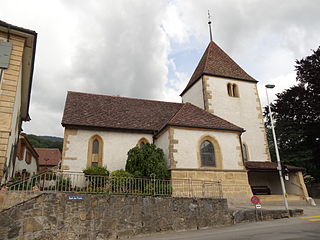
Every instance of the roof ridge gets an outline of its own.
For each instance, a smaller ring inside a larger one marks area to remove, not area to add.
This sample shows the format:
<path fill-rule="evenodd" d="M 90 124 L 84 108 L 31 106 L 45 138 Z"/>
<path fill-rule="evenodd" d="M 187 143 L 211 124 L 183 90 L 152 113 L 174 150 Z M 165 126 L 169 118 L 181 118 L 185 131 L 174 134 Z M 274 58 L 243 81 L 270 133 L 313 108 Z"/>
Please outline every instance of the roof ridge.
<path fill-rule="evenodd" d="M 233 123 L 232 123 L 229 121 L 218 116 L 203 109 L 191 103 L 187 102 L 185 102 L 183 107 L 180 108 L 174 116 L 175 118 L 178 114 L 183 108 L 185 106 L 190 105 L 199 109 L 204 113 L 207 114 L 212 115 L 212 116 L 217 118 L 223 121 L 227 122 L 232 125 L 242 130 L 243 130 L 245 129 L 241 127 Z M 172 117 L 169 122 L 174 119 Z"/>
<path fill-rule="evenodd" d="M 190 104 L 188 101 L 187 103 L 183 103 L 183 104 L 179 110 L 174 114 L 172 118 L 170 118 L 168 122 L 167 123 L 167 124 L 171 122 L 179 113 L 180 112 L 181 112 L 184 107 L 189 103 Z"/>
<path fill-rule="evenodd" d="M 156 131 L 161 132 L 168 124 L 181 110 L 185 105 L 187 103 L 182 103 L 182 105 L 178 111 L 169 119 L 168 118 L 168 122 L 167 120 L 163 125 L 164 126 L 162 126 Z"/>
<path fill-rule="evenodd" d="M 72 93 L 88 95 L 103 96 L 107 97 L 122 98 L 134 100 L 140 100 L 152 102 L 157 102 L 173 104 L 178 104 L 180 105 L 184 103 L 174 102 L 164 101 L 148 99 L 132 97 L 120 96 L 116 96 L 105 94 L 89 93 L 73 91 L 68 91 L 68 93 Z"/>
<path fill-rule="evenodd" d="M 209 53 L 210 49 L 211 43 L 215 43 L 212 41 L 211 41 L 208 46 L 208 48 L 207 46 L 208 52 L 206 56 L 204 65 L 203 74 L 206 70 L 206 68 L 208 60 Z"/>

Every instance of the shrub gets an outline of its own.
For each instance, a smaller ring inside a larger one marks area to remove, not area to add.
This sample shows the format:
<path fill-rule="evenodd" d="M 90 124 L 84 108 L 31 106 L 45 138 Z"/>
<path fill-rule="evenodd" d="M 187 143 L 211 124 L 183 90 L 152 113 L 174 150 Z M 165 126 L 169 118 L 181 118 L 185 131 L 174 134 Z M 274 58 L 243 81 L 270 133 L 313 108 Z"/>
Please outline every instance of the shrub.
<path fill-rule="evenodd" d="M 114 171 L 110 174 L 110 177 L 128 178 L 132 178 L 133 176 L 134 175 L 122 169 Z"/>
<path fill-rule="evenodd" d="M 107 176 L 109 176 L 109 172 L 105 167 L 93 166 L 91 167 L 89 167 L 82 171 L 85 173 L 86 177 L 86 179 L 89 183 L 87 187 L 87 191 L 97 192 L 104 191 L 107 189 L 108 181 Z"/>
<path fill-rule="evenodd" d="M 150 178 L 151 174 L 155 174 L 155 177 L 159 179 L 167 179 L 170 175 L 165 163 L 163 149 L 157 148 L 154 144 L 150 144 L 146 143 L 143 147 L 135 147 L 130 150 L 129 149 L 125 170 L 132 174 L 136 177 L 146 177 Z"/>
<path fill-rule="evenodd" d="M 91 167 L 89 167 L 83 170 L 83 173 L 85 173 L 85 175 L 94 175 L 105 176 L 109 176 L 109 172 L 105 167 L 93 166 Z"/>
<path fill-rule="evenodd" d="M 122 169 L 121 170 L 117 170 L 111 173 L 110 178 L 111 176 L 110 183 L 111 187 L 111 191 L 114 193 L 122 194 L 125 193 L 129 193 L 130 189 L 132 190 L 132 187 L 134 187 L 134 182 L 133 175 L 130 173 Z"/>
<path fill-rule="evenodd" d="M 56 189 L 59 191 L 70 191 L 71 189 L 71 179 L 68 177 L 66 178 L 62 176 L 59 176 L 57 180 L 58 181 L 57 184 Z"/>

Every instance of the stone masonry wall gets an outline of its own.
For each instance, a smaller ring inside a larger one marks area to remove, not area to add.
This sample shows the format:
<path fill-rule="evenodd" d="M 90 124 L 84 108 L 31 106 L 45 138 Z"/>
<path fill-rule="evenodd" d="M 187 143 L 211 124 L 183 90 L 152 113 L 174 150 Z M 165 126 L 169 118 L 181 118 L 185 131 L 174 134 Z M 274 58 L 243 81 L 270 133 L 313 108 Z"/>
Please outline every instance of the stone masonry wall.
<path fill-rule="evenodd" d="M 68 200 L 68 196 L 75 196 L 75 194 L 53 193 L 44 193 L 38 196 L 11 208 L 0 212 L 0 239 L 48 239 L 113 239 L 126 237 L 163 231 L 171 231 L 195 229 L 223 225 L 232 224 L 232 214 L 229 213 L 226 199 L 203 199 L 160 197 L 116 196 L 98 195 L 81 195 L 84 200 Z"/>
<path fill-rule="evenodd" d="M 240 209 L 228 210 L 226 199 L 190 198 L 156 197 L 122 196 L 94 195 L 84 194 L 86 195 L 59 193 L 42 193 L 32 198 L 30 194 L 25 196 L 30 199 L 0 212 L 0 240 L 15 239 L 32 240 L 75 239 L 112 239 L 127 238 L 136 235 L 150 234 L 157 232 L 188 230 L 247 222 L 275 219 L 301 215 L 304 211 L 300 209 L 290 210 L 289 214 L 284 210 L 263 210 L 261 214 L 257 214 L 254 209 Z M 19 198 L 19 193 L 8 192 L 10 199 L 22 200 L 23 192 Z M 69 197 L 82 197 L 82 200 L 69 200 Z"/>
<path fill-rule="evenodd" d="M 41 194 L 42 193 L 31 191 L 20 192 L 6 191 L 0 191 L 0 211 L 11 208 L 12 207 L 16 205 L 29 200 Z"/>

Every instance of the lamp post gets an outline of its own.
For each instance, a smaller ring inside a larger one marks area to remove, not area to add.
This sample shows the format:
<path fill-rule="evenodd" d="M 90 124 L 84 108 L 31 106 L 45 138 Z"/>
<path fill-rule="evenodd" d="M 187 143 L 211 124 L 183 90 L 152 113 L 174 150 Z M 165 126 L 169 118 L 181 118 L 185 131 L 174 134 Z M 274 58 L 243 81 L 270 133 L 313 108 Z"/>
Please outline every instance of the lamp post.
<path fill-rule="evenodd" d="M 282 174 L 282 169 L 279 152 L 278 149 L 274 125 L 271 108 L 270 106 L 267 88 L 272 89 L 276 86 L 268 83 L 266 86 L 265 84 L 267 100 L 269 112 L 270 119 L 272 131 L 274 142 L 276 155 L 278 167 L 277 165 L 277 171 L 278 169 L 281 184 L 283 196 L 284 198 L 284 202 L 286 210 L 289 210 L 287 198 L 287 195 L 285 186 Z"/>

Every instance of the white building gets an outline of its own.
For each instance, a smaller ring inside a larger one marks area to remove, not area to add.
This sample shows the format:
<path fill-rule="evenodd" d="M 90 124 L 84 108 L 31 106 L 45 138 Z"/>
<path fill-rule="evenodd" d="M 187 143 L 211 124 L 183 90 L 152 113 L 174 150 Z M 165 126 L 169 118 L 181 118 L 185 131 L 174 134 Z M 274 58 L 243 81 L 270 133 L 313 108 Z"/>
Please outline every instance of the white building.
<path fill-rule="evenodd" d="M 17 155 L 14 163 L 13 174 L 14 172 L 13 177 L 27 178 L 32 176 L 38 173 L 39 168 L 39 164 L 38 159 L 39 156 L 28 140 L 27 136 L 24 134 L 20 134 L 19 137 L 17 151 Z"/>
<path fill-rule="evenodd" d="M 245 72 L 223 51 L 214 42 L 210 42 L 188 84 L 182 93 L 182 103 L 175 103 L 83 93 L 69 92 L 67 97 L 62 124 L 65 128 L 64 145 L 62 157 L 62 168 L 67 171 L 81 171 L 88 166 L 95 165 L 105 166 L 111 171 L 125 167 L 128 151 L 141 142 L 153 143 L 164 150 L 166 160 L 171 173 L 172 179 L 181 179 L 221 181 L 223 188 L 223 195 L 231 201 L 247 201 L 252 195 L 252 191 L 270 191 L 269 194 L 275 196 L 271 200 L 277 199 L 276 195 L 281 196 L 279 179 L 277 175 L 276 164 L 271 162 L 268 148 L 259 96 L 257 89 L 257 81 Z M 291 173 L 290 181 L 286 182 L 288 192 L 295 199 L 302 199 L 308 196 L 303 180 L 300 168 L 290 167 Z"/>

